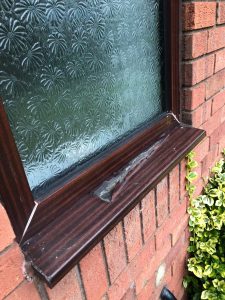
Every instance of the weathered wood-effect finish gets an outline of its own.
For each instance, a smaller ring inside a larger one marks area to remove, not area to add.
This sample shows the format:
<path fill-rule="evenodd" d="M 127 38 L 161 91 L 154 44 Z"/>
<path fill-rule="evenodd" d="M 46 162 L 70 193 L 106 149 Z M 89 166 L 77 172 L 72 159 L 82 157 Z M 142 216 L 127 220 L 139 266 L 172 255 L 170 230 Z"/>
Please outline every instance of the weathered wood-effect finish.
<path fill-rule="evenodd" d="M 174 113 L 180 121 L 180 114 L 181 110 L 180 103 L 179 98 L 180 100 L 180 53 L 181 31 L 181 20 L 180 16 L 181 6 L 181 0 L 175 0 L 169 1 L 165 0 L 163 3 L 164 7 L 164 18 L 165 22 L 164 27 L 165 53 L 165 58 L 166 62 L 165 65 L 165 69 L 166 93 L 166 97 L 168 105 L 168 109 Z"/>
<path fill-rule="evenodd" d="M 38 201 L 39 205 L 38 206 L 32 222 L 29 227 L 24 237 L 26 239 L 38 232 L 46 225 L 46 221 L 50 222 L 61 215 L 61 211 L 64 207 L 68 207 L 69 203 L 74 201 L 74 198 L 78 198 L 86 194 L 92 193 L 101 183 L 111 177 L 115 173 L 121 170 L 125 166 L 134 158 L 155 143 L 162 139 L 163 136 L 174 129 L 175 125 L 174 119 L 171 114 L 163 114 L 155 124 L 139 132 L 128 141 L 124 141 L 117 149 L 107 154 L 98 161 L 85 170 L 62 187 L 41 201 Z"/>
<path fill-rule="evenodd" d="M 99 199 L 90 191 L 83 189 L 84 195 L 79 189 L 66 198 L 61 197 L 57 199 L 58 207 L 53 207 L 53 201 L 45 202 L 40 203 L 33 220 L 28 230 L 26 239 L 22 245 L 22 249 L 40 276 L 44 278 L 50 286 L 54 285 L 99 241 L 156 185 L 175 165 L 179 163 L 184 156 L 205 136 L 205 131 L 189 127 L 179 124 L 171 115 L 167 115 L 164 119 L 164 124 L 165 128 L 161 127 L 161 130 L 157 130 L 159 137 L 158 141 L 155 139 L 154 132 L 150 127 L 148 139 L 150 145 L 157 143 L 155 150 L 140 166 L 128 175 L 124 182 L 120 184 L 114 192 L 111 203 L 104 202 Z M 107 179 L 106 172 L 96 170 L 91 186 L 93 187 L 98 185 L 98 177 Z M 49 223 L 52 210 L 58 216 Z M 166 118 L 170 123 L 169 130 L 166 130 Z"/>
<path fill-rule="evenodd" d="M 23 166 L 20 159 L 17 148 L 15 144 L 5 110 L 4 109 L 2 99 L 0 99 L 0 188 L 1 200 L 9 216 L 18 241 L 19 241 L 22 235 L 28 219 L 31 213 L 34 206 L 34 202 L 32 194 L 30 190 Z"/>
<path fill-rule="evenodd" d="M 205 135 L 204 131 L 181 125 L 174 116 L 179 117 L 180 113 L 179 90 L 179 45 L 180 35 L 179 26 L 180 20 L 179 16 L 180 4 L 179 0 L 168 1 L 163 1 L 164 8 L 166 55 L 166 85 L 168 109 L 175 114 L 165 113 L 152 125 L 151 124 L 136 133 L 126 141 L 121 142 L 109 151 L 96 158 L 92 165 L 81 171 L 73 177 L 69 176 L 58 186 L 53 190 L 49 191 L 48 195 L 35 201 L 29 187 L 25 174 L 2 103 L 0 105 L 0 192 L 2 201 L 8 213 L 18 240 L 27 258 L 32 264 L 38 275 L 45 279 L 49 286 L 53 286 L 99 241 L 151 190 Z M 154 151 L 128 174 L 122 183 L 118 184 L 113 192 L 111 203 L 105 203 L 95 196 L 93 192 L 101 183 L 115 175 L 135 157 L 150 147 L 154 147 Z"/>

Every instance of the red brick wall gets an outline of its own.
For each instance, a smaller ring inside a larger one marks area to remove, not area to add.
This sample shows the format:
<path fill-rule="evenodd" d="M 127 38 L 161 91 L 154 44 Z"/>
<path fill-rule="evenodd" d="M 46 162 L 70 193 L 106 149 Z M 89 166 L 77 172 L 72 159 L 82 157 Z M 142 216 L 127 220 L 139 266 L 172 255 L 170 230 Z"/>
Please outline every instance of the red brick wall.
<path fill-rule="evenodd" d="M 174 291 L 180 299 L 183 294 L 183 290 L 181 285 L 185 263 L 186 251 L 188 240 L 187 224 L 188 220 L 186 212 L 187 206 L 187 199 L 185 195 L 184 184 L 185 170 L 183 161 L 181 165 L 176 166 L 172 172 L 157 185 L 124 219 L 82 260 L 54 289 L 50 290 L 41 282 L 36 279 L 30 282 L 24 278 L 26 269 L 19 248 L 13 240 L 14 237 L 8 220 L 2 207 L 0 213 L 2 231 L 0 233 L 0 299 L 47 299 L 56 300 L 85 299 L 89 300 L 106 299 L 114 300 L 149 299 L 157 299 L 165 282 Z M 156 285 L 157 270 L 161 266 L 165 267 L 165 274 L 161 281 Z M 38 296 L 38 292 L 43 294 Z"/>
<path fill-rule="evenodd" d="M 183 161 L 151 191 L 89 254 L 52 290 L 48 289 L 45 284 L 33 276 L 27 274 L 29 268 L 25 265 L 23 257 L 17 245 L 14 241 L 14 235 L 4 210 L 0 205 L 0 299 L 15 300 L 37 299 L 48 300 L 107 300 L 158 299 L 162 287 L 166 284 L 174 293 L 179 300 L 183 298 L 182 278 L 185 272 L 186 252 L 188 241 L 188 216 L 186 212 L 188 202 L 185 190 L 185 161 Z M 203 142 L 196 147 L 197 159 L 199 163 L 198 173 L 205 178 L 209 173 L 209 169 L 220 156 L 220 152 L 225 146 L 225 1 L 183 1 L 183 51 L 182 72 L 183 86 L 181 99 L 182 103 L 182 117 L 185 122 L 206 130 L 207 136 Z M 197 195 L 201 192 L 203 182 L 201 178 L 197 182 Z"/>

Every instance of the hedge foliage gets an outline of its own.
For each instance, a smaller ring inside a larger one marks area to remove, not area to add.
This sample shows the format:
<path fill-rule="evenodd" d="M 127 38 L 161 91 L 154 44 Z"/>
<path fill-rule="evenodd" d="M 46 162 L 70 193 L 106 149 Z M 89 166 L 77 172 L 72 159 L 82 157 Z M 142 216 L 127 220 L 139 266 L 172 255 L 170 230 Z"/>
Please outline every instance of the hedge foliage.
<path fill-rule="evenodd" d="M 198 165 L 194 160 L 194 154 L 192 151 L 187 157 L 187 184 L 186 188 L 190 197 L 190 205 L 188 212 L 190 216 L 189 223 L 191 233 L 189 249 L 190 257 L 188 260 L 188 267 L 189 275 L 184 278 L 184 285 L 187 289 L 190 299 L 196 300 L 199 299 L 221 300 L 225 299 L 225 164 L 224 159 L 221 159 L 212 170 L 212 175 L 204 189 L 204 192 L 198 198 L 193 198 L 195 187 L 193 183 L 197 176 L 196 172 L 192 171 Z"/>

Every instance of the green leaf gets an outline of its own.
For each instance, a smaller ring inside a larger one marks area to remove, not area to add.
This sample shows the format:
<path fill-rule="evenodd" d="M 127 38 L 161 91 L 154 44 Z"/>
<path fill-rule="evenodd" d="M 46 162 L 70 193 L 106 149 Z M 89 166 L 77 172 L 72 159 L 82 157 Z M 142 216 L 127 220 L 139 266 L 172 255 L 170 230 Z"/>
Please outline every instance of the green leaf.
<path fill-rule="evenodd" d="M 187 155 L 187 159 L 188 157 L 191 161 L 194 157 L 195 155 L 195 153 L 196 152 L 192 151 L 188 153 L 190 154 Z"/>
<path fill-rule="evenodd" d="M 197 167 L 198 165 L 199 164 L 195 161 L 193 160 L 189 162 L 188 161 L 187 168 L 191 170 Z"/>
<path fill-rule="evenodd" d="M 206 289 L 205 291 L 203 291 L 201 295 L 201 299 L 209 299 L 208 296 L 209 298 L 209 293 Z"/>
<path fill-rule="evenodd" d="M 208 276 L 212 273 L 212 269 L 211 265 L 207 265 L 205 268 L 204 273 L 203 272 L 204 276 Z"/>
<path fill-rule="evenodd" d="M 215 206 L 219 206 L 217 207 L 222 206 L 222 204 L 223 204 L 221 200 L 217 200 L 215 203 Z"/>
<path fill-rule="evenodd" d="M 186 179 L 191 182 L 192 182 L 197 179 L 198 176 L 196 172 L 189 172 L 191 173 L 187 174 Z"/>
<path fill-rule="evenodd" d="M 184 278 L 183 281 L 183 285 L 185 289 L 188 287 L 188 282 L 186 278 Z"/>

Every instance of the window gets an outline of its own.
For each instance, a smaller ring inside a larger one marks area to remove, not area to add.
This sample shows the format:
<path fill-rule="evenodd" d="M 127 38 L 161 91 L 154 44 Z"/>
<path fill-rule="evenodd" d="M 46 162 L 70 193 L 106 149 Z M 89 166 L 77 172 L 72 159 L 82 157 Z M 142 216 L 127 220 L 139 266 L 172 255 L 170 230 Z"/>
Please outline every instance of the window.
<path fill-rule="evenodd" d="M 164 88 L 162 83 L 164 54 L 163 56 L 161 21 L 162 15 L 161 0 L 147 1 L 77 1 L 73 2 L 65 1 L 38 1 L 31 10 L 28 1 L 15 1 L 14 5 L 9 6 L 0 25 L 1 59 L 4 63 L 0 71 L 0 75 L 3 100 L 31 190 L 37 198 L 66 173 L 71 169 L 77 168 L 96 154 L 111 145 L 156 116 L 162 113 Z"/>
<path fill-rule="evenodd" d="M 33 2 L 29 0 L 17 1 L 6 1 L 1 2 L 0 31 L 0 84 L 2 99 L 0 110 L 0 165 L 1 198 L 10 217 L 19 242 L 25 254 L 31 261 L 35 269 L 51 285 L 55 284 L 66 272 L 136 204 L 138 200 L 154 186 L 204 135 L 203 131 L 183 126 L 177 121 L 172 112 L 179 118 L 179 1 L 148 0 L 99 0 L 93 1 L 45 0 Z"/>

